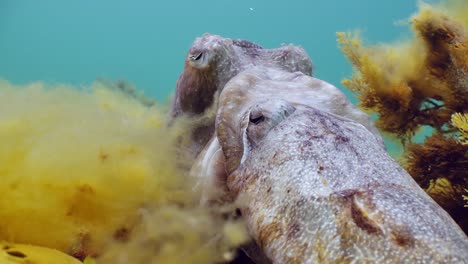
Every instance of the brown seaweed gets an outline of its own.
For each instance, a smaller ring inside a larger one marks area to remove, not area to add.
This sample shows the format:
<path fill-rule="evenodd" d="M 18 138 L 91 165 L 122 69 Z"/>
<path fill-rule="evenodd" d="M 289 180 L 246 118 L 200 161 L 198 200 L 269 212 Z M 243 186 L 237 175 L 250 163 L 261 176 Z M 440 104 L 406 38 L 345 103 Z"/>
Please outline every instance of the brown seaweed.
<path fill-rule="evenodd" d="M 423 189 L 448 212 L 467 233 L 468 223 L 463 215 L 464 211 L 463 193 L 468 187 L 468 146 L 463 135 L 463 124 L 467 122 L 461 113 L 468 113 L 468 18 L 468 2 L 453 0 L 434 6 L 421 4 L 419 13 L 412 17 L 411 21 L 414 38 L 409 41 L 385 45 L 365 46 L 357 34 L 338 33 L 338 42 L 342 51 L 354 67 L 355 73 L 352 77 L 343 81 L 343 85 L 355 94 L 360 101 L 359 106 L 363 109 L 378 115 L 376 125 L 381 131 L 397 137 L 403 145 L 405 150 L 402 161 L 408 171 Z M 429 135 L 423 142 L 415 142 L 414 138 L 422 138 L 422 134 Z"/>

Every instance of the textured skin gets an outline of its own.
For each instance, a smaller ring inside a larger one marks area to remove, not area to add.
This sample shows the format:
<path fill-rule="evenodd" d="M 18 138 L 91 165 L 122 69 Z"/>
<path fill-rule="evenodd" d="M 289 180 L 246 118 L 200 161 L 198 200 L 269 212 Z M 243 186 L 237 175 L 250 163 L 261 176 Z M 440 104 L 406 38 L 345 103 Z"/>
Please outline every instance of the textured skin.
<path fill-rule="evenodd" d="M 205 192 L 205 201 L 239 199 L 243 216 L 247 222 L 251 234 L 268 258 L 274 263 L 465 263 L 468 258 L 468 239 L 446 212 L 441 209 L 386 152 L 379 134 L 368 117 L 353 106 L 339 90 L 327 83 L 311 77 L 307 71 L 299 70 L 302 61 L 272 60 L 271 54 L 260 60 L 258 54 L 262 49 L 252 42 L 231 40 L 209 35 L 195 41 L 188 57 L 195 56 L 201 63 L 196 67 L 189 65 L 179 79 L 172 111 L 174 117 L 182 113 L 200 114 L 212 101 L 212 93 L 221 92 L 216 120 L 216 133 L 199 157 L 191 172 L 200 178 L 201 188 L 215 192 Z M 222 48 L 221 56 L 200 58 L 197 43 L 204 47 Z M 235 60 L 246 66 L 239 67 Z"/>
<path fill-rule="evenodd" d="M 280 70 L 262 67 L 254 67 L 241 73 L 231 80 L 225 87 L 219 99 L 219 108 L 217 122 L 217 135 L 225 153 L 226 157 L 226 168 L 228 173 L 232 172 L 239 164 L 242 148 L 235 144 L 240 141 L 237 125 L 241 117 L 247 110 L 250 107 L 258 102 L 272 100 L 280 98 L 289 102 L 293 105 L 307 105 L 346 118 L 353 120 L 365 126 L 368 130 L 372 132 L 373 136 L 384 149 L 383 140 L 374 125 L 370 117 L 355 107 L 339 89 L 326 82 L 298 72 L 293 73 L 285 72 Z"/>
<path fill-rule="evenodd" d="M 176 90 L 170 112 L 172 120 L 183 114 L 190 116 L 200 116 L 211 106 L 227 82 L 240 72 L 255 66 L 263 66 L 289 72 L 301 72 L 306 75 L 312 75 L 312 62 L 303 48 L 291 44 L 274 49 L 264 49 L 259 45 L 249 41 L 225 38 L 215 35 L 206 34 L 195 40 L 187 54 L 184 70 L 177 81 Z M 191 143 L 188 149 L 195 157 L 201 150 L 212 136 L 214 129 L 214 117 L 208 119 L 193 128 Z"/>
<path fill-rule="evenodd" d="M 171 113 L 174 118 L 182 114 L 200 114 L 210 106 L 213 102 L 213 97 L 216 92 L 220 92 L 224 86 L 229 80 L 240 72 L 253 66 L 263 66 L 284 70 L 282 71 L 293 72 L 299 71 L 307 75 L 312 75 L 312 63 L 306 52 L 299 46 L 289 45 L 274 49 L 264 49 L 259 45 L 249 41 L 225 38 L 215 35 L 205 34 L 201 37 L 196 39 L 192 45 L 187 55 L 184 69 L 177 82 L 175 97 L 171 109 Z M 190 59 L 198 54 L 202 53 L 202 56 L 196 60 Z"/>
<path fill-rule="evenodd" d="M 241 210 L 253 238 L 273 263 L 463 263 L 468 257 L 468 242 L 466 236 L 444 210 L 439 207 L 387 153 L 382 145 L 382 141 L 368 117 L 358 110 L 334 87 L 322 81 L 296 73 L 290 73 L 257 66 L 238 75 L 227 84 L 220 96 L 216 124 L 216 137 L 212 139 L 200 156 L 194 167 L 194 174 L 201 177 L 200 183 L 205 190 L 215 189 L 215 192 L 206 192 L 205 201 L 237 199 L 241 202 Z"/>
<path fill-rule="evenodd" d="M 220 96 L 217 123 L 217 135 L 211 139 L 200 153 L 192 168 L 191 174 L 200 177 L 199 185 L 203 190 L 202 204 L 215 200 L 229 200 L 229 197 L 223 197 L 226 193 L 224 189 L 226 175 L 225 168 L 229 174 L 238 167 L 243 150 L 241 145 L 236 143 L 241 141 L 241 135 L 237 126 L 240 118 L 250 107 L 258 102 L 280 98 L 284 99 L 294 105 L 301 104 L 317 108 L 330 113 L 354 120 L 373 132 L 375 139 L 384 147 L 383 140 L 369 117 L 352 105 L 343 93 L 331 84 L 304 74 L 300 72 L 291 73 L 276 69 L 258 66 L 248 69 L 236 76 L 227 83 Z M 223 146 L 224 152 L 222 152 L 220 142 Z"/>
<path fill-rule="evenodd" d="M 461 230 L 443 209 L 436 204 L 395 161 L 391 159 L 372 134 L 360 124 L 307 106 L 291 104 L 282 100 L 270 100 L 252 106 L 235 124 L 242 138 L 238 145 L 243 145 L 243 155 L 240 165 L 227 177 L 227 186 L 231 195 L 237 195 L 243 203 L 241 210 L 253 237 L 273 263 L 464 263 L 468 258 L 468 240 Z M 251 112 L 265 113 L 265 120 L 257 124 L 248 121 Z M 228 113 L 221 110 L 221 115 L 233 115 L 232 110 Z M 232 147 L 221 143 L 224 151 Z"/>

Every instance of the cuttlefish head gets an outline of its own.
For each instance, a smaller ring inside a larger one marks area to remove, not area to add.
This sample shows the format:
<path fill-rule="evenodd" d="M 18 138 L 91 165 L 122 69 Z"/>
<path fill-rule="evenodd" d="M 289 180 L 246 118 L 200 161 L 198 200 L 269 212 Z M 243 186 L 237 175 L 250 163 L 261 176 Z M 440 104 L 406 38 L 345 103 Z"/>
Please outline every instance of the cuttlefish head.
<path fill-rule="evenodd" d="M 339 89 L 326 82 L 298 72 L 289 72 L 261 67 L 255 67 L 241 73 L 228 82 L 219 98 L 219 108 L 216 121 L 216 134 L 226 158 L 226 168 L 228 173 L 232 172 L 238 165 L 244 153 L 249 150 L 251 144 L 258 144 L 259 139 L 273 127 L 277 125 L 297 108 L 311 107 L 349 121 L 353 121 L 358 126 L 362 126 L 364 130 L 371 133 L 371 139 L 378 141 L 382 148 L 384 148 L 383 140 L 374 125 L 370 117 L 355 107 Z"/>
<path fill-rule="evenodd" d="M 312 263 L 323 258 L 328 262 L 341 262 L 347 258 L 360 262 L 369 259 L 377 261 L 381 259 L 396 262 L 404 256 L 414 262 L 425 259 L 444 260 L 449 259 L 456 263 L 467 256 L 466 251 L 468 247 L 465 235 L 444 210 L 440 208 L 386 152 L 370 131 L 354 121 L 306 105 L 296 104 L 280 98 L 266 100 L 259 98 L 242 107 L 238 113 L 222 108 L 217 125 L 218 150 L 211 157 L 218 157 L 217 169 L 213 175 L 221 176 L 215 186 L 221 187 L 223 191 L 213 194 L 233 200 L 237 198 L 241 214 L 247 224 L 250 233 L 266 257 L 274 263 Z"/>
<path fill-rule="evenodd" d="M 218 124 L 217 132 L 221 148 L 225 154 L 226 160 L 225 166 L 228 174 L 238 168 L 248 157 L 251 151 L 261 144 L 263 140 L 270 131 L 288 118 L 293 113 L 296 111 L 296 106 L 282 99 L 268 99 L 264 100 L 260 100 L 256 103 L 250 106 L 242 115 L 238 116 L 236 122 L 231 122 L 229 118 L 224 117 Z"/>
<path fill-rule="evenodd" d="M 311 61 L 305 50 L 299 46 L 289 45 L 285 45 L 281 47 L 272 49 L 265 49 L 256 43 L 246 40 L 225 38 L 217 35 L 205 34 L 203 36 L 195 39 L 186 56 L 184 69 L 177 82 L 176 92 L 171 111 L 173 117 L 177 117 L 181 114 L 202 114 L 207 108 L 211 106 L 216 92 L 221 92 L 227 82 L 241 72 L 247 69 L 258 66 L 263 66 L 271 68 L 280 69 L 286 72 L 302 72 L 303 74 L 311 76 L 313 66 Z"/>
<path fill-rule="evenodd" d="M 254 67 L 239 74 L 228 82 L 219 96 L 215 135 L 200 154 L 198 159 L 195 163 L 193 173 L 201 176 L 205 182 L 205 186 L 215 185 L 217 189 L 224 184 L 227 176 L 239 167 L 241 161 L 245 160 L 251 150 L 259 145 L 264 136 L 273 128 L 298 109 L 302 109 L 307 106 L 312 107 L 350 121 L 354 121 L 356 125 L 371 132 L 371 139 L 377 140 L 383 149 L 383 141 L 369 117 L 351 104 L 344 94 L 332 85 L 320 80 L 299 72 L 292 73 L 281 70 L 262 67 Z M 204 193 L 208 193 L 213 188 L 207 187 Z M 212 198 L 216 200 L 218 196 L 207 197 L 207 201 Z"/>
<path fill-rule="evenodd" d="M 186 65 L 193 69 L 202 70 L 208 70 L 211 66 L 211 68 L 215 68 L 217 63 L 219 59 L 226 55 L 229 40 L 225 38 L 219 36 L 208 34 L 204 34 L 203 36 L 196 39 L 189 50 L 186 59 Z"/>
<path fill-rule="evenodd" d="M 234 123 L 231 122 L 237 117 L 230 117 L 224 116 L 218 125 L 217 134 L 208 143 L 204 150 L 200 153 L 191 173 L 195 176 L 199 178 L 199 184 L 203 189 L 203 203 L 218 199 L 226 201 L 233 197 L 227 193 L 226 182 L 228 175 L 238 168 L 243 161 L 248 157 L 251 150 L 260 145 L 263 139 L 269 132 L 272 129 L 282 122 L 297 109 L 295 106 L 282 99 L 275 100 L 267 100 L 258 102 L 238 117 Z"/>
<path fill-rule="evenodd" d="M 202 189 L 204 203 L 217 200 L 227 201 L 233 197 L 228 191 L 226 183 L 227 176 L 239 167 L 241 161 L 247 157 L 251 149 L 255 148 L 269 131 L 284 120 L 296 110 L 295 104 L 288 102 L 275 93 L 278 98 L 272 98 L 263 93 L 261 89 L 256 89 L 258 84 L 263 82 L 265 76 L 260 76 L 255 72 L 248 71 L 239 75 L 227 84 L 220 97 L 219 106 L 216 118 L 216 130 L 214 135 L 200 154 L 194 164 L 191 174 L 199 178 L 199 185 Z"/>
<path fill-rule="evenodd" d="M 222 71 L 230 68 L 229 63 L 229 39 L 223 38 L 219 36 L 206 34 L 201 37 L 196 39 L 190 48 L 186 56 L 184 69 L 177 81 L 176 88 L 176 92 L 171 111 L 172 116 L 176 117 L 183 113 L 194 114 L 199 114 L 212 104 L 214 95 L 218 88 L 219 81 L 218 78 Z"/>
<path fill-rule="evenodd" d="M 225 38 L 217 35 L 205 34 L 201 37 L 195 39 L 186 56 L 184 69 L 177 82 L 176 93 L 172 108 L 172 115 L 175 117 L 183 113 L 194 114 L 198 114 L 202 113 L 212 104 L 215 93 L 222 88 L 227 81 L 238 73 L 246 64 L 244 58 L 246 54 L 258 49 L 262 49 L 262 47 L 250 41 Z"/>
<path fill-rule="evenodd" d="M 466 237 L 445 211 L 440 208 L 388 154 L 382 144 L 380 136 L 372 131 L 370 120 L 366 118 L 348 102 L 340 99 L 343 95 L 327 84 L 303 75 L 258 69 L 240 74 L 227 84 L 220 96 L 216 120 L 216 133 L 195 164 L 193 174 L 202 178 L 201 185 L 205 193 L 204 202 L 237 199 L 241 213 L 247 224 L 250 233 L 266 256 L 274 263 L 296 262 L 300 263 L 361 261 L 366 260 L 400 262 L 402 256 L 412 262 L 419 262 L 427 257 L 439 261 L 453 259 L 454 263 L 468 256 Z"/>

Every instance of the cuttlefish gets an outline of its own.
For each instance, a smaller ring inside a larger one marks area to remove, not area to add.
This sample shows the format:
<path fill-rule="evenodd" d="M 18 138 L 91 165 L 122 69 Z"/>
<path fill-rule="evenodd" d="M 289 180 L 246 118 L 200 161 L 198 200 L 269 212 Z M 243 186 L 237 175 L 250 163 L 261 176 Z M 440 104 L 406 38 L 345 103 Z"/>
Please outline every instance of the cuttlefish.
<path fill-rule="evenodd" d="M 249 232 L 268 259 L 274 263 L 464 263 L 468 258 L 468 239 L 446 212 L 423 191 L 405 170 L 387 154 L 380 137 L 366 117 L 351 105 L 340 93 L 324 82 L 309 76 L 262 68 L 254 68 L 238 75 L 226 84 L 219 97 L 219 106 L 216 117 L 216 133 L 199 157 L 192 172 L 200 177 L 201 188 L 216 190 L 207 193 L 206 200 L 238 200 L 240 211 L 247 224 Z"/>
<path fill-rule="evenodd" d="M 265 49 L 259 45 L 247 40 L 224 38 L 218 35 L 204 34 L 203 36 L 195 39 L 186 56 L 184 69 L 177 81 L 175 95 L 172 102 L 170 113 L 172 120 L 182 115 L 192 118 L 202 115 L 206 110 L 212 106 L 222 89 L 228 81 L 242 71 L 255 66 L 263 66 L 282 70 L 288 72 L 300 72 L 311 77 L 313 65 L 304 49 L 298 46 L 288 45 L 273 49 Z M 202 149 L 210 138 L 214 128 L 214 117 L 197 124 L 193 129 L 192 146 L 188 147 L 196 154 Z"/>
<path fill-rule="evenodd" d="M 225 87 L 219 101 L 218 118 L 217 128 L 220 124 L 235 123 L 242 113 L 246 111 L 251 105 L 260 100 L 271 100 L 282 98 L 294 104 L 308 105 L 352 120 L 361 125 L 371 132 L 375 140 L 385 149 L 384 143 L 382 138 L 369 116 L 356 108 L 338 88 L 324 81 L 299 72 L 288 72 L 278 69 L 266 67 L 252 67 L 233 78 Z M 199 177 L 199 185 L 202 189 L 203 197 L 201 202 L 206 203 L 219 199 L 225 200 L 225 196 L 218 192 L 223 189 L 211 187 L 217 185 L 218 179 L 223 179 L 226 171 L 230 171 L 238 165 L 234 160 L 238 160 L 243 150 L 239 146 L 231 143 L 242 140 L 239 133 L 228 133 L 222 129 L 218 129 L 216 133 L 206 145 L 203 151 L 198 156 L 190 174 Z M 226 116 L 220 114 L 221 108 L 223 112 L 231 111 L 235 120 L 228 120 Z M 231 145 L 229 148 L 225 147 L 222 154 L 220 144 Z M 259 121 L 263 121 L 264 116 L 258 116 Z M 220 165 L 216 167 L 210 166 L 215 163 Z M 226 127 L 230 129 L 238 129 L 234 127 Z M 209 167 L 206 163 L 212 163 Z M 252 116 L 254 122 L 256 117 Z M 225 183 L 221 182 L 221 186 Z"/>
<path fill-rule="evenodd" d="M 201 114 L 213 103 L 214 99 L 215 93 L 220 91 L 229 80 L 240 72 L 253 66 L 263 66 L 280 69 L 289 72 L 301 72 L 307 75 L 312 75 L 312 62 L 304 49 L 298 46 L 290 45 L 286 45 L 282 47 L 273 49 L 265 49 L 259 45 L 247 40 L 224 38 L 220 36 L 206 33 L 202 37 L 196 38 L 188 52 L 186 57 L 184 69 L 177 81 L 175 96 L 172 103 L 171 110 L 171 116 L 176 117 L 182 114 Z"/>

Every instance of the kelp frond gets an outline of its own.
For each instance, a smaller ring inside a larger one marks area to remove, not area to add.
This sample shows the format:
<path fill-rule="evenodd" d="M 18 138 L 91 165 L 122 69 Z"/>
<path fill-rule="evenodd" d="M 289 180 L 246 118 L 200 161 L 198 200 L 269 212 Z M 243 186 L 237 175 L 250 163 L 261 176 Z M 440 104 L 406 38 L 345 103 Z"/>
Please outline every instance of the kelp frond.
<path fill-rule="evenodd" d="M 397 43 L 390 45 L 379 45 L 364 47 L 359 35 L 341 32 L 337 34 L 339 46 L 356 71 L 350 78 L 343 81 L 343 85 L 356 94 L 360 102 L 360 107 L 368 112 L 378 113 L 377 125 L 382 131 L 394 134 L 403 140 L 409 140 L 422 126 L 429 126 L 440 132 L 445 133 L 447 124 L 450 120 L 451 114 L 455 112 L 464 112 L 468 106 L 468 29 L 456 19 L 452 19 L 449 15 L 437 9 L 423 6 L 419 14 L 412 18 L 413 28 L 416 37 L 410 41 Z"/>
<path fill-rule="evenodd" d="M 406 163 L 406 168 L 419 185 L 437 202 L 446 210 L 451 214 L 464 230 L 468 230 L 468 221 L 463 215 L 465 209 L 463 209 L 464 203 L 460 198 L 468 185 L 468 180 L 466 168 L 468 168 L 468 145 L 462 143 L 457 140 L 437 134 L 426 139 L 425 143 L 408 145 L 405 153 Z"/>
<path fill-rule="evenodd" d="M 359 107 L 373 114 L 377 114 L 376 126 L 383 132 L 387 132 L 401 140 L 405 148 L 403 163 L 420 186 L 435 200 L 468 232 L 468 222 L 463 215 L 465 202 L 460 198 L 468 187 L 468 179 L 466 170 L 468 163 L 468 0 L 448 0 L 436 5 L 420 4 L 420 11 L 410 19 L 414 34 L 413 38 L 403 42 L 365 46 L 358 34 L 344 33 L 337 33 L 339 47 L 353 66 L 354 72 L 350 78 L 343 80 L 343 85 L 355 94 L 359 100 Z M 425 138 L 424 143 L 414 144 L 412 138 Z"/>

